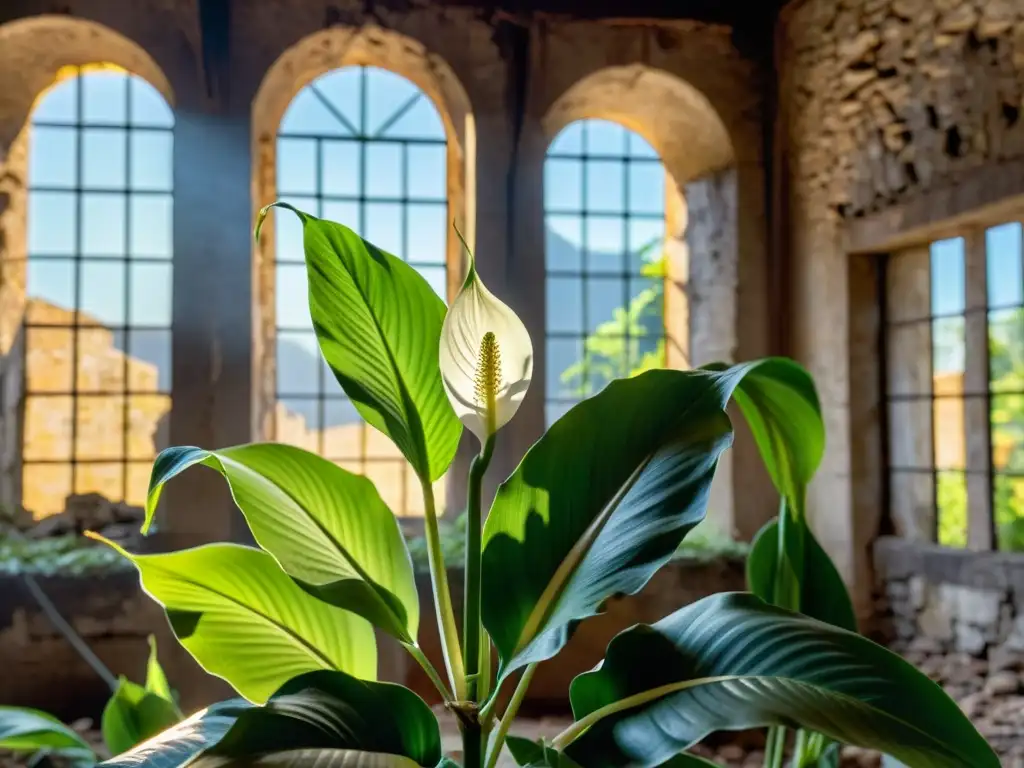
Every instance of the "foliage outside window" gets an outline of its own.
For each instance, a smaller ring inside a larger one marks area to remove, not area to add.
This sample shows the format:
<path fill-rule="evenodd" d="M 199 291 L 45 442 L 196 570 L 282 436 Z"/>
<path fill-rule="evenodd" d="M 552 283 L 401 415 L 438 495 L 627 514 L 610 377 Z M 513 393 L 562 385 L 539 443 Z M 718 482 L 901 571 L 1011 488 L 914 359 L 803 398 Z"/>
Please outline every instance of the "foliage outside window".
<path fill-rule="evenodd" d="M 943 546 L 967 547 L 969 507 L 969 477 L 983 476 L 990 496 L 997 545 L 1000 550 L 1024 551 L 1024 281 L 1022 277 L 1021 224 L 1014 222 L 988 228 L 984 233 L 986 286 L 984 306 L 969 306 L 965 300 L 970 291 L 964 238 L 958 237 L 931 243 L 927 264 L 927 295 L 914 287 L 926 284 L 912 273 L 925 267 L 911 252 L 891 255 L 887 268 L 888 320 L 886 327 L 890 469 L 890 500 L 894 511 L 931 506 L 934 539 Z M 966 386 L 966 321 L 982 312 L 987 322 L 988 352 L 987 388 L 975 392 Z M 964 405 L 981 400 L 986 403 L 989 413 L 987 438 L 991 447 L 991 470 L 967 466 L 968 435 Z"/>

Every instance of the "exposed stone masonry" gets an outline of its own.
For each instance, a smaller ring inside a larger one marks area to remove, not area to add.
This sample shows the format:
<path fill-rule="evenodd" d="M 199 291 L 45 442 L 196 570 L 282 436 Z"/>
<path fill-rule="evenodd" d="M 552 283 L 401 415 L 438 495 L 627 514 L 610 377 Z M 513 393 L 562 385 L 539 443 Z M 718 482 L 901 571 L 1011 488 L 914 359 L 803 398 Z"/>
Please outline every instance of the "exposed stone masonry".
<path fill-rule="evenodd" d="M 824 195 L 837 217 L 846 218 L 881 209 L 917 190 L 955 181 L 958 174 L 981 165 L 1024 154 L 1024 122 L 1021 117 L 1024 76 L 1024 4 L 1010 0 L 810 0 L 794 14 L 788 32 L 792 62 L 791 139 L 799 145 L 796 172 L 806 193 Z"/>

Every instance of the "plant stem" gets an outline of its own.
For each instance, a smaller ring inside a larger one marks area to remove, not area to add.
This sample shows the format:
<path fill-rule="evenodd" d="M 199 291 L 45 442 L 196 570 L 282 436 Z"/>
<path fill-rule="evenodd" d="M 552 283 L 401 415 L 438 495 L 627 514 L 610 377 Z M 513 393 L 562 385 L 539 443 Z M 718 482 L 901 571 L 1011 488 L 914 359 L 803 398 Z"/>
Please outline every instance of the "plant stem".
<path fill-rule="evenodd" d="M 810 746 L 810 739 L 811 733 L 803 728 L 797 731 L 792 762 L 793 768 L 803 768 L 806 758 L 806 754 Z"/>
<path fill-rule="evenodd" d="M 409 653 L 420 665 L 442 697 L 446 703 L 452 701 L 453 696 L 434 666 L 425 655 L 420 647 L 414 644 L 403 644 L 403 646 Z"/>
<path fill-rule="evenodd" d="M 769 729 L 768 740 L 766 744 L 765 761 L 765 768 L 782 768 L 785 754 L 786 736 L 786 729 L 781 726 L 773 726 Z"/>
<path fill-rule="evenodd" d="M 493 455 L 494 439 L 493 434 L 484 443 L 479 454 L 473 459 L 468 476 L 467 519 L 465 549 L 463 628 L 463 640 L 465 648 L 465 668 L 468 676 L 467 685 L 467 698 L 472 701 L 478 701 L 478 684 L 481 671 L 481 590 L 482 480 Z"/>
<path fill-rule="evenodd" d="M 469 471 L 467 499 L 467 522 L 465 543 L 463 623 L 464 663 L 466 674 L 466 697 L 470 702 L 479 703 L 480 676 L 490 674 L 488 653 L 488 668 L 485 672 L 482 667 L 481 592 L 482 482 L 493 453 L 495 438 L 492 434 L 484 442 L 479 453 L 473 460 Z M 475 712 L 473 719 L 462 724 L 464 767 L 469 768 L 480 768 L 483 762 L 483 730 L 478 716 Z"/>
<path fill-rule="evenodd" d="M 456 699 L 461 700 L 466 696 L 466 680 L 456 623 L 441 545 L 433 491 L 429 482 L 421 481 L 425 506 L 425 534 L 437 622 L 451 687 Z"/>
<path fill-rule="evenodd" d="M 525 669 L 510 700 L 505 712 L 499 722 L 486 764 L 486 768 L 495 768 L 504 744 L 506 736 L 525 697 L 538 664 L 530 664 Z"/>

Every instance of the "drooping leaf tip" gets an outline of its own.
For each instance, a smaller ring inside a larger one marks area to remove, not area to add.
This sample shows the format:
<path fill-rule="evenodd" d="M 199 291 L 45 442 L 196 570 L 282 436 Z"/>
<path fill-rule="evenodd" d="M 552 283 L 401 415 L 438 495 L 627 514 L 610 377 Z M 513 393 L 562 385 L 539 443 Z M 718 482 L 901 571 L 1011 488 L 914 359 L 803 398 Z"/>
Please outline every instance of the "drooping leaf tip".
<path fill-rule="evenodd" d="M 290 204 L 282 201 L 276 201 L 261 208 L 258 213 L 254 231 L 254 237 L 257 243 L 259 242 L 262 227 L 267 216 L 272 208 L 281 208 L 289 210 L 296 214 L 304 225 L 309 215 Z"/>
<path fill-rule="evenodd" d="M 125 549 L 115 542 L 94 531 L 87 530 L 82 533 L 86 538 L 105 544 L 127 559 L 133 560 L 132 556 Z"/>

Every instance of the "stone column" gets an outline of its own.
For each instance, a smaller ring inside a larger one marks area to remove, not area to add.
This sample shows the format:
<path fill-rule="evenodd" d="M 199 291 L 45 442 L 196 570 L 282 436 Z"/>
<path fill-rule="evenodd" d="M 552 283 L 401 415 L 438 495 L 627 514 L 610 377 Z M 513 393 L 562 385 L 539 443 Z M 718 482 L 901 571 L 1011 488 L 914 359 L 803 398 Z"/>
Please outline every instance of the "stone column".
<path fill-rule="evenodd" d="M 967 542 L 969 550 L 991 551 L 995 543 L 991 479 L 991 451 L 988 326 L 986 256 L 986 231 L 979 227 L 965 234 L 965 323 L 964 424 L 966 443 L 966 474 L 968 509 Z"/>
<path fill-rule="evenodd" d="M 170 444 L 217 448 L 252 440 L 252 229 L 250 120 L 247 114 L 223 115 L 180 104 L 175 114 L 174 151 L 174 244 L 172 409 L 170 419 Z M 210 471 L 196 469 L 181 476 L 169 485 L 163 515 L 163 546 L 183 546 L 207 541 L 245 538 L 246 530 L 231 501 L 222 478 Z"/>

